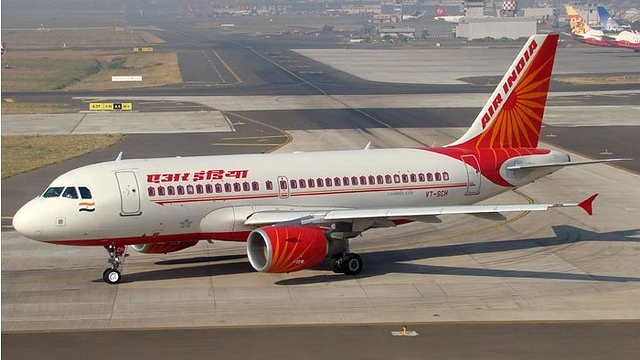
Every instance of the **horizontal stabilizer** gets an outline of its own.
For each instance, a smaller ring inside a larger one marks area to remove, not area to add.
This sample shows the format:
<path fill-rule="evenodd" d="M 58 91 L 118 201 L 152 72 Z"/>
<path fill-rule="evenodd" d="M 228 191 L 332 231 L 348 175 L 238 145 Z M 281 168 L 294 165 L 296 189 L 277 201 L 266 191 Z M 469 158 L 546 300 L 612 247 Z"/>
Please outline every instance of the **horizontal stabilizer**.
<path fill-rule="evenodd" d="M 509 166 L 505 169 L 509 170 L 530 169 L 538 168 L 555 167 L 562 167 L 576 165 L 581 165 L 601 163 L 611 162 L 626 161 L 633 160 L 629 158 L 618 158 L 616 159 L 606 159 L 592 160 L 572 162 L 559 162 L 555 163 L 535 164 L 518 164 Z"/>

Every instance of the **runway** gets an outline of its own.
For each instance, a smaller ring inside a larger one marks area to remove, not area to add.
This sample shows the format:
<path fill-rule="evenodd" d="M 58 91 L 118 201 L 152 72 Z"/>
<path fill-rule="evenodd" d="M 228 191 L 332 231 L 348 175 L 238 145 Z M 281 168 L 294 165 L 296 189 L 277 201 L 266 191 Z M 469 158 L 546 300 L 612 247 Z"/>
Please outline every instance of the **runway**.
<path fill-rule="evenodd" d="M 332 274 L 326 265 L 292 274 L 263 274 L 254 272 L 246 261 L 244 244 L 224 243 L 204 244 L 170 255 L 150 255 L 130 252 L 125 264 L 123 284 L 108 287 L 99 277 L 107 262 L 104 249 L 57 247 L 26 240 L 9 229 L 2 228 L 2 355 L 11 358 L 79 358 L 94 357 L 149 358 L 182 356 L 231 358 L 324 358 L 337 355 L 354 357 L 424 359 L 426 355 L 441 358 L 602 358 L 635 359 L 640 352 L 635 340 L 640 317 L 640 228 L 636 217 L 640 210 L 640 178 L 632 171 L 602 164 L 567 168 L 514 192 L 492 199 L 492 203 L 580 200 L 597 191 L 594 217 L 569 209 L 514 215 L 499 223 L 465 216 L 447 218 L 443 225 L 411 224 L 392 229 L 370 231 L 352 242 L 353 249 L 363 255 L 366 270 L 355 278 Z M 217 121 L 183 123 L 181 130 L 205 123 L 205 131 L 154 134 L 137 126 L 149 121 L 129 121 L 128 137 L 118 146 L 2 181 L 2 215 L 9 216 L 27 199 L 41 192 L 57 174 L 84 164 L 113 159 L 122 150 L 127 158 L 267 151 L 303 151 L 363 148 L 370 140 L 378 147 L 446 144 L 462 133 L 474 115 L 486 90 L 454 85 L 380 88 L 379 84 L 353 80 L 363 91 L 352 95 L 400 95 L 395 97 L 338 97 L 338 91 L 321 94 L 318 89 L 340 88 L 338 79 L 355 79 L 332 71 L 302 80 L 268 62 L 257 67 L 253 57 L 249 63 L 256 69 L 270 68 L 263 76 L 244 76 L 231 93 L 252 87 L 256 97 L 220 98 L 220 88 L 211 91 L 188 87 L 180 99 L 206 106 L 206 112 L 184 112 L 185 117 L 213 114 Z M 635 144 L 638 125 L 630 115 L 638 104 L 636 89 L 623 96 L 612 92 L 552 97 L 550 112 L 557 122 L 544 128 L 545 141 L 573 151 L 575 161 L 597 148 L 595 141 L 610 141 L 617 156 L 640 158 Z M 597 136 L 603 132 L 580 117 L 573 123 L 562 123 L 567 115 L 586 105 L 605 105 L 608 97 L 615 98 L 616 111 L 600 106 L 591 106 L 583 113 L 607 119 L 610 133 L 604 140 Z M 438 100 L 407 96 L 424 87 L 434 91 L 469 88 L 469 92 L 436 96 Z M 130 94 L 124 98 L 166 100 L 162 90 Z M 414 338 L 391 336 L 405 324 L 420 334 Z M 146 116 L 143 112 L 129 115 L 133 119 Z M 3 134 L 10 123 L 3 118 Z"/>

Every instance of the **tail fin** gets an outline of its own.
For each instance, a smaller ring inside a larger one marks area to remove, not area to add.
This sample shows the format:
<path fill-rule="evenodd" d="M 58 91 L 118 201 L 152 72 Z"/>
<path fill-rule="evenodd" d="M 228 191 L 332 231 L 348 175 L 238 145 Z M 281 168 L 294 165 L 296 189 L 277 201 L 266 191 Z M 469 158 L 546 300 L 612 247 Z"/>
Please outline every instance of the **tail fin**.
<path fill-rule="evenodd" d="M 466 133 L 460 139 L 447 146 L 455 146 L 465 148 L 500 148 L 537 147 L 539 138 L 559 35 L 554 33 L 547 35 L 533 35 L 526 43 L 482 110 Z"/>
<path fill-rule="evenodd" d="M 587 31 L 591 30 L 591 29 L 578 12 L 570 5 L 565 5 L 567 13 L 567 20 L 569 21 L 571 30 L 572 33 L 578 35 L 584 35 Z"/>
<path fill-rule="evenodd" d="M 435 5 L 436 9 L 436 16 L 440 17 L 443 16 L 449 16 L 445 9 L 439 4 L 437 4 Z"/>
<path fill-rule="evenodd" d="M 597 10 L 601 25 L 603 30 L 610 31 L 620 31 L 620 25 L 611 17 L 609 13 L 603 5 L 597 5 Z"/>

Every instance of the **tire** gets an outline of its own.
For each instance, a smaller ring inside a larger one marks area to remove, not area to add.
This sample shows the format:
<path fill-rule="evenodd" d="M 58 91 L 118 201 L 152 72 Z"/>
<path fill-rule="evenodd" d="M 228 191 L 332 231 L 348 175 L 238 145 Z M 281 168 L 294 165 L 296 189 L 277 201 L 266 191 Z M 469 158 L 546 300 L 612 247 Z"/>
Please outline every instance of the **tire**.
<path fill-rule="evenodd" d="M 353 253 L 349 253 L 344 256 L 341 266 L 343 271 L 347 275 L 355 275 L 359 274 L 362 270 L 363 266 L 363 261 L 359 255 Z"/>
<path fill-rule="evenodd" d="M 104 281 L 110 284 L 116 284 L 120 283 L 121 279 L 121 275 L 119 271 L 114 269 L 108 269 L 103 273 L 103 277 Z"/>

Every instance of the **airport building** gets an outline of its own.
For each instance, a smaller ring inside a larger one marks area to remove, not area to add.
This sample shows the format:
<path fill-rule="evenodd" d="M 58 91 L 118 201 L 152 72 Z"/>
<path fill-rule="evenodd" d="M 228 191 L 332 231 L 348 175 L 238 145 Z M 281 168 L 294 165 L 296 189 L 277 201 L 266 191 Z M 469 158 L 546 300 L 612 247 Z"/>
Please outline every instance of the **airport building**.
<path fill-rule="evenodd" d="M 458 25 L 457 29 L 456 36 L 470 40 L 490 38 L 497 39 L 507 38 L 508 39 L 517 39 L 530 36 L 536 34 L 537 30 L 537 24 L 536 19 L 532 18 L 516 17 L 510 17 L 508 18 L 490 18 L 468 19 Z"/>
<path fill-rule="evenodd" d="M 533 17 L 526 17 L 518 16 L 518 5 L 516 0 L 504 0 L 501 4 L 498 17 L 485 15 L 485 4 L 484 0 L 463 0 L 462 3 L 465 9 L 465 17 L 459 24 L 456 29 L 456 36 L 470 40 L 493 38 L 494 39 L 516 39 L 528 37 L 537 33 L 537 19 Z"/>

